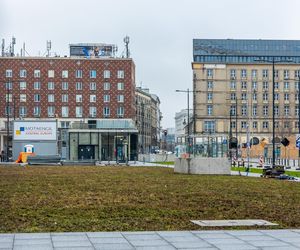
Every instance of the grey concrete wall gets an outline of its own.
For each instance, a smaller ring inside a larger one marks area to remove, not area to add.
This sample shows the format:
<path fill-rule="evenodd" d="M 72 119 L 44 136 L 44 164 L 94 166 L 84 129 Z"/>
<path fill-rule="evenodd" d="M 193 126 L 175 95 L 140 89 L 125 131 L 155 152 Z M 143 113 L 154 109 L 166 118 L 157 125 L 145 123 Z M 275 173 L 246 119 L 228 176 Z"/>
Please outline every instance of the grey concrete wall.
<path fill-rule="evenodd" d="M 34 147 L 34 152 L 36 155 L 40 155 L 44 156 L 49 155 L 56 155 L 57 153 L 57 142 L 55 141 L 46 141 L 42 142 L 38 141 L 25 141 L 27 142 L 21 141 L 14 141 L 13 144 L 13 160 L 16 160 L 18 157 L 20 152 L 24 152 L 24 146 L 28 144 L 33 145 Z"/>
<path fill-rule="evenodd" d="M 171 161 L 175 161 L 175 155 L 173 154 L 139 154 L 138 157 L 138 161 L 144 161 L 145 158 L 145 162 L 162 162 L 166 161 L 167 162 Z"/>
<path fill-rule="evenodd" d="M 175 162 L 174 171 L 176 173 L 180 173 L 201 174 L 226 175 L 230 175 L 231 174 L 230 163 L 227 158 L 214 158 L 194 157 L 196 158 L 191 158 L 187 159 L 183 158 L 176 158 Z"/>

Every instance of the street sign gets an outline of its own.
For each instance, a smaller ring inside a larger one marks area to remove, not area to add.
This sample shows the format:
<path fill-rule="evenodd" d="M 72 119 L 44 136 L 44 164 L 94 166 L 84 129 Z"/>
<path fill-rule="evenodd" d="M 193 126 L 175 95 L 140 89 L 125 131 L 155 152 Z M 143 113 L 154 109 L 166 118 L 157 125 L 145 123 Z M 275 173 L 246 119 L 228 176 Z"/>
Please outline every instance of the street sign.
<path fill-rule="evenodd" d="M 300 148 L 300 134 L 297 134 L 296 137 L 296 147 L 299 148 Z"/>

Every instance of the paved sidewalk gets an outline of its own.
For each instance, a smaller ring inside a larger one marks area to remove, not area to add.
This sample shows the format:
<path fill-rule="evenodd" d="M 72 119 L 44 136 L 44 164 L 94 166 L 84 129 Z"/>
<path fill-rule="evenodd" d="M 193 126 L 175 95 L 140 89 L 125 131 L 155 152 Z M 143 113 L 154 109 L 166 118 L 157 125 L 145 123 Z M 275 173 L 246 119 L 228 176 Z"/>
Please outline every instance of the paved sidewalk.
<path fill-rule="evenodd" d="M 234 230 L 212 231 L 168 231 L 146 232 L 100 232 L 66 233 L 36 233 L 28 234 L 24 233 L 16 234 L 0 234 L 0 249 L 19 250 L 68 250 L 72 249 L 77 250 L 108 249 L 106 250 L 118 249 L 127 250 L 132 249 L 155 250 L 184 249 L 197 249 L 202 250 L 207 249 L 211 250 L 215 249 L 230 250 L 243 250 L 262 249 L 267 250 L 300 249 L 300 229 L 298 230 Z"/>

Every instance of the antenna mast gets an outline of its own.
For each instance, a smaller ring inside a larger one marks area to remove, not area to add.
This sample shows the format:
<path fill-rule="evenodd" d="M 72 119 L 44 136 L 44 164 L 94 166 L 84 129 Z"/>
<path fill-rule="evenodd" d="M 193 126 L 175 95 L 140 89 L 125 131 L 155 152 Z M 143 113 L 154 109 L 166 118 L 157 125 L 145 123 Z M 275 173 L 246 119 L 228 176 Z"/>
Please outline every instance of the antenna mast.
<path fill-rule="evenodd" d="M 51 56 L 50 55 L 51 45 L 51 40 L 48 41 L 47 39 L 47 57 Z"/>
<path fill-rule="evenodd" d="M 129 43 L 129 38 L 130 40 L 129 36 L 126 36 L 123 40 L 125 44 L 126 52 L 126 58 L 129 58 L 130 56 L 129 45 L 128 47 Z"/>

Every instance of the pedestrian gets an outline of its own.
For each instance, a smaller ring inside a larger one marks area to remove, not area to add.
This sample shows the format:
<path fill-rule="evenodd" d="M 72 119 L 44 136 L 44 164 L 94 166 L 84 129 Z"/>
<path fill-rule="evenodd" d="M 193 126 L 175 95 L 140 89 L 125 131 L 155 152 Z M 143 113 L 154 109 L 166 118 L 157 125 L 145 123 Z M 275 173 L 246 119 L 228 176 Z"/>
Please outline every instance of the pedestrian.
<path fill-rule="evenodd" d="M 4 151 L 2 150 L 0 155 L 0 159 L 2 163 L 4 160 Z"/>
<path fill-rule="evenodd" d="M 246 170 L 246 176 L 248 176 L 250 169 L 249 165 L 247 165 Z"/>

